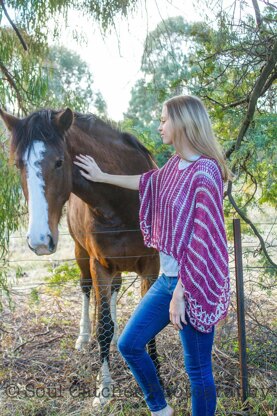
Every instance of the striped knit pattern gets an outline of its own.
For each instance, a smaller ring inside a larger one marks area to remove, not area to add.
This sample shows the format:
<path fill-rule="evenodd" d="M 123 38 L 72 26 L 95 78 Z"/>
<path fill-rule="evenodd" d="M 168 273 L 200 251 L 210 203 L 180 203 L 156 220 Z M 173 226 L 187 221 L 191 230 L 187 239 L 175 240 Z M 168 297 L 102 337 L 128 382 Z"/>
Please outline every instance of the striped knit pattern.
<path fill-rule="evenodd" d="M 174 257 L 178 263 L 180 277 L 185 289 L 186 310 L 192 325 L 201 332 L 210 332 L 215 324 L 226 316 L 230 298 L 230 288 L 227 245 L 223 214 L 223 182 L 220 168 L 215 160 L 203 156 L 184 170 L 177 168 L 181 157 L 174 155 L 162 168 L 147 172 L 141 176 L 139 189 L 140 203 L 140 225 L 143 235 L 145 244 Z"/>

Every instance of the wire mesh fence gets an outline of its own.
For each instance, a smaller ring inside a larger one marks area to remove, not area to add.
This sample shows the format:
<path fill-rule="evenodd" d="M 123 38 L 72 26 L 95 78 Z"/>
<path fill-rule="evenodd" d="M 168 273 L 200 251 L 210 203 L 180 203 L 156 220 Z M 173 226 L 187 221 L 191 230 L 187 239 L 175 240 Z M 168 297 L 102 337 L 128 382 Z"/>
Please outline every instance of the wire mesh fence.
<path fill-rule="evenodd" d="M 2 408 L 1 414 L 9 415 L 24 414 L 56 414 L 63 415 L 110 414 L 148 414 L 142 399 L 142 395 L 114 343 L 111 344 L 109 357 L 112 382 L 111 406 L 96 410 L 92 403 L 99 392 L 97 378 L 101 372 L 101 363 L 96 331 L 98 317 L 94 289 L 91 294 L 90 307 L 91 339 L 81 352 L 76 351 L 75 346 L 80 330 L 79 326 L 82 312 L 82 293 L 79 287 L 78 271 L 74 257 L 74 244 L 65 229 L 60 233 L 59 250 L 50 257 L 39 258 L 29 251 L 25 243 L 24 233 L 12 236 L 10 243 L 9 267 L 8 276 L 11 289 L 12 305 L 5 299 L 0 330 L 2 362 L 0 373 Z M 249 395 L 248 414 L 240 402 L 240 388 L 234 255 L 232 235 L 229 240 L 229 250 L 232 296 L 228 317 L 217 326 L 213 355 L 213 364 L 218 396 L 218 414 L 242 414 L 273 415 L 276 409 L 275 397 L 276 393 L 276 272 L 273 266 L 265 263 L 261 255 L 257 241 L 243 231 L 242 248 L 243 254 L 247 358 L 249 381 Z M 190 395 L 187 375 L 182 369 L 183 364 L 182 349 L 176 332 L 170 324 L 156 339 L 160 366 L 160 372 L 168 397 L 183 414 L 190 415 Z M 141 279 L 135 273 L 123 273 L 121 286 L 116 301 L 116 312 L 112 309 L 110 322 L 114 322 L 116 314 L 119 335 L 141 298 Z M 275 223 L 260 223 L 269 252 L 274 257 L 277 231 Z M 110 327 L 106 325 L 104 337 L 110 341 L 113 335 Z M 102 312 L 107 316 L 111 305 L 106 305 Z"/>

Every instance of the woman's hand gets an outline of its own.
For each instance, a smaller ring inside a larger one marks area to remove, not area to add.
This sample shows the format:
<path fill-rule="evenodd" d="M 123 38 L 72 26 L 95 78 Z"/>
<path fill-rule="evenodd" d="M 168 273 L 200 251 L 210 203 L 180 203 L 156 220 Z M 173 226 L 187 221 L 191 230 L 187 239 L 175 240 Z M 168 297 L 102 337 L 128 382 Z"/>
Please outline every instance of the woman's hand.
<path fill-rule="evenodd" d="M 85 171 L 80 170 L 81 175 L 85 178 L 92 181 L 97 182 L 101 182 L 117 186 L 128 189 L 134 190 L 138 190 L 140 181 L 141 175 L 115 175 L 103 172 L 99 167 L 92 157 L 87 155 L 80 155 L 76 157 L 77 161 L 74 161 L 74 165 L 75 164 Z"/>
<path fill-rule="evenodd" d="M 185 299 L 183 289 L 181 285 L 180 278 L 173 293 L 172 299 L 170 303 L 169 314 L 170 312 L 170 320 L 176 330 L 180 330 L 184 329 L 182 324 L 187 324 L 187 322 L 185 316 Z"/>
<path fill-rule="evenodd" d="M 81 175 L 87 179 L 96 182 L 100 182 L 104 180 L 104 174 L 91 156 L 85 155 L 87 156 L 81 155 L 75 157 L 79 161 L 74 161 L 74 163 L 82 169 L 86 171 L 80 170 Z"/>

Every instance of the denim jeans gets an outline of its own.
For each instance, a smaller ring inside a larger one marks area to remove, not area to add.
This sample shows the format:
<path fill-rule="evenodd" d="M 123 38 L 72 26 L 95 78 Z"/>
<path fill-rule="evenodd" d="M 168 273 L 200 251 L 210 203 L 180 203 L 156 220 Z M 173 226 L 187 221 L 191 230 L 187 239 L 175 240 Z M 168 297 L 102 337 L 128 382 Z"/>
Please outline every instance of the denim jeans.
<path fill-rule="evenodd" d="M 167 405 L 162 387 L 159 382 L 154 364 L 150 357 L 146 351 L 146 344 L 154 337 L 165 327 L 169 324 L 169 307 L 173 292 L 178 281 L 177 277 L 168 277 L 163 274 L 156 281 L 145 295 L 132 315 L 118 341 L 118 348 L 128 365 L 143 392 L 147 404 L 151 412 L 162 410 Z M 187 323 L 179 333 L 183 348 L 185 368 L 189 377 L 192 402 L 192 416 L 211 416 L 215 414 L 216 402 L 216 394 L 214 381 L 212 371 L 211 355 L 214 336 L 214 327 L 212 332 L 207 334 L 198 331 L 189 323 L 187 315 L 186 317 Z"/>

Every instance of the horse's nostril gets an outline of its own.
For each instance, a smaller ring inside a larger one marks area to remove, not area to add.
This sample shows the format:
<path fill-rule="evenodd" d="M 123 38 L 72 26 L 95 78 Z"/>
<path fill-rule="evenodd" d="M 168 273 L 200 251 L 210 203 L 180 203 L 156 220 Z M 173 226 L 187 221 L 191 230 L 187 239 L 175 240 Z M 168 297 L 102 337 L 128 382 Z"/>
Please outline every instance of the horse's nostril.
<path fill-rule="evenodd" d="M 55 245 L 52 237 L 49 233 L 48 237 L 49 239 L 48 246 L 50 250 L 50 251 L 54 251 L 55 247 Z"/>

